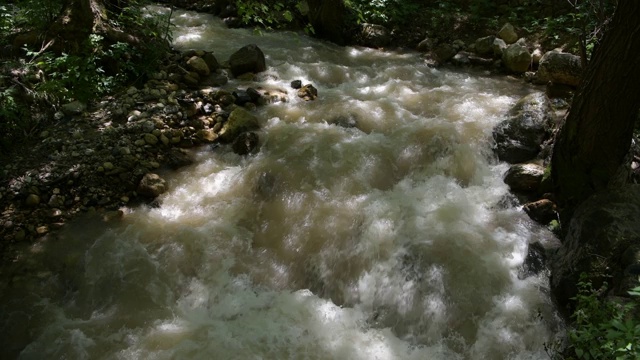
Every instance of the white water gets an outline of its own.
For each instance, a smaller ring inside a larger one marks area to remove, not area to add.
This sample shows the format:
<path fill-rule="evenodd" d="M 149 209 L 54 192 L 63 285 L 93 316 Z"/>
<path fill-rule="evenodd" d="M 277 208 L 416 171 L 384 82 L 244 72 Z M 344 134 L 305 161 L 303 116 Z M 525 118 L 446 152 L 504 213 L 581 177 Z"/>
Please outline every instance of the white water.
<path fill-rule="evenodd" d="M 519 97 L 534 90 L 517 81 L 485 75 L 427 68 L 416 54 L 387 53 L 368 49 L 338 47 L 291 33 L 254 35 L 250 30 L 227 30 L 217 18 L 190 12 L 176 12 L 176 47 L 212 49 L 221 62 L 242 45 L 256 43 L 266 54 L 271 77 L 258 85 L 288 90 L 292 101 L 268 106 L 257 111 L 263 122 L 260 153 L 244 158 L 225 148 L 197 152 L 198 164 L 172 175 L 160 208 L 129 208 L 123 222 L 107 226 L 97 221 L 79 221 L 57 238 L 32 247 L 24 256 L 22 272 L 14 273 L 3 289 L 0 320 L 3 351 L 29 359 L 547 359 L 543 344 L 555 341 L 561 324 L 547 294 L 547 279 L 543 276 L 518 280 L 517 273 L 531 241 L 547 241 L 551 234 L 531 223 L 518 208 L 504 209 L 497 205 L 508 189 L 501 179 L 506 166 L 491 160 L 490 132 L 501 116 Z M 287 84 L 296 78 L 319 88 L 319 100 L 304 103 Z M 332 117 L 355 115 L 362 130 L 326 124 Z M 232 82 L 231 86 L 257 85 Z"/>

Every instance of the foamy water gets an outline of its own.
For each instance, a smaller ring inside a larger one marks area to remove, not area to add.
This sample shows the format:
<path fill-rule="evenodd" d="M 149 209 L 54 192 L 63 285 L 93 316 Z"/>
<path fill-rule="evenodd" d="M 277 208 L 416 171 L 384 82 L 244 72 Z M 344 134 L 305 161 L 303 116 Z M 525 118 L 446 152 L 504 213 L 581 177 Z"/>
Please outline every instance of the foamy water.
<path fill-rule="evenodd" d="M 23 272 L 13 274 L 3 298 L 0 326 L 5 353 L 31 359 L 548 359 L 543 346 L 556 338 L 561 324 L 547 293 L 547 279 L 542 275 L 521 280 L 516 276 L 530 242 L 547 240 L 552 235 L 529 221 L 518 208 L 504 209 L 497 205 L 508 190 L 501 177 L 507 167 L 491 158 L 490 132 L 505 111 L 520 97 L 534 90 L 519 82 L 478 73 L 429 69 L 415 53 L 387 53 L 369 49 L 336 46 L 293 33 L 264 33 L 261 37 L 249 30 L 231 30 L 209 15 L 178 11 L 174 13 L 176 47 L 212 50 L 221 62 L 243 45 L 255 43 L 266 53 L 269 76 L 259 84 L 231 82 L 230 87 L 262 86 L 287 91 L 292 101 L 270 105 L 257 111 L 262 123 L 260 152 L 244 158 L 225 148 L 197 150 L 197 164 L 170 176 L 170 191 L 161 197 L 161 207 L 127 209 L 123 222 L 109 225 L 87 220 L 75 224 L 58 237 L 24 255 Z M 309 103 L 298 99 L 288 83 L 297 78 L 318 88 L 320 98 Z M 357 128 L 343 128 L 329 123 L 338 116 L 357 120 Z"/>

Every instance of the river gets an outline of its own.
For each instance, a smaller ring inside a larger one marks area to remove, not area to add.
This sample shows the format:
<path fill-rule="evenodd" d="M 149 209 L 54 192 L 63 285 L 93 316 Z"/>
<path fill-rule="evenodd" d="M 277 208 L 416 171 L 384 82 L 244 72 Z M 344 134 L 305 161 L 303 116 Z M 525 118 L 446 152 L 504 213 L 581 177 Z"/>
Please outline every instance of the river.
<path fill-rule="evenodd" d="M 268 69 L 259 85 L 233 80 L 228 87 L 262 86 L 285 89 L 291 100 L 257 109 L 262 124 L 260 152 L 242 157 L 225 147 L 196 149 L 196 164 L 167 176 L 170 190 L 161 197 L 160 206 L 128 208 L 122 221 L 107 224 L 88 218 L 74 222 L 45 245 L 31 246 L 23 273 L 12 276 L 11 294 L 4 294 L 0 322 L 2 348 L 21 359 L 460 359 L 548 359 L 543 346 L 562 337 L 562 323 L 549 297 L 546 274 L 520 279 L 518 273 L 531 242 L 552 240 L 552 234 L 528 219 L 519 208 L 502 205 L 508 189 L 501 179 L 508 166 L 495 160 L 491 152 L 491 129 L 520 97 L 537 90 L 516 80 L 480 72 L 429 68 L 417 53 L 380 51 L 354 47 L 340 47 L 292 32 L 262 33 L 244 29 L 227 29 L 217 17 L 178 10 L 174 12 L 174 42 L 177 49 L 210 49 L 221 62 L 245 44 L 257 44 L 266 54 Z M 319 91 L 319 99 L 305 103 L 288 84 L 297 79 L 313 84 Z M 330 124 L 340 118 L 357 122 L 357 126 L 348 128 Z"/>

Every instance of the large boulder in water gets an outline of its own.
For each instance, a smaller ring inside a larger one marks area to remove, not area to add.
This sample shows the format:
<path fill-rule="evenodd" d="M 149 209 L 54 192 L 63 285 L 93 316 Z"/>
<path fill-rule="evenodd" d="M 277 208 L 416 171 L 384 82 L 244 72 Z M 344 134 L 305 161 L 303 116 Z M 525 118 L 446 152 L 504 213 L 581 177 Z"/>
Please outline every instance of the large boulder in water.
<path fill-rule="evenodd" d="M 143 176 L 137 188 L 137 192 L 141 195 L 147 197 L 154 198 L 164 193 L 167 189 L 166 185 L 166 181 L 158 175 L 154 173 L 148 173 Z"/>
<path fill-rule="evenodd" d="M 589 198 L 576 209 L 568 226 L 567 234 L 561 248 L 550 258 L 551 282 L 551 290 L 558 304 L 569 311 L 573 305 L 572 298 L 577 295 L 577 286 L 582 274 L 586 275 L 596 290 L 607 281 L 607 290 L 602 295 L 626 296 L 628 290 L 639 285 L 638 274 L 640 267 L 640 198 L 640 185 L 630 185 L 614 190 L 605 190 Z"/>
<path fill-rule="evenodd" d="M 539 67 L 537 74 L 537 81 L 543 83 L 551 82 L 557 84 L 561 84 L 573 86 L 578 86 L 582 75 L 582 67 L 580 57 L 572 54 L 555 51 L 550 51 L 545 53 L 540 60 Z"/>
<path fill-rule="evenodd" d="M 495 142 L 494 150 L 501 161 L 505 161 L 511 163 L 520 163 L 533 159 L 539 152 L 544 141 L 551 135 L 553 124 L 553 114 L 549 98 L 543 92 L 537 92 L 528 95 L 519 100 L 507 113 L 507 118 L 496 126 L 493 131 L 493 138 Z"/>
<path fill-rule="evenodd" d="M 517 164 L 512 166 L 506 173 L 504 177 L 504 182 L 509 186 L 512 191 L 525 192 L 536 192 L 540 185 L 545 172 L 545 168 L 537 164 L 531 163 L 525 163 L 523 164 Z"/>
<path fill-rule="evenodd" d="M 258 46 L 254 44 L 251 44 L 243 47 L 231 55 L 229 62 L 230 69 L 233 75 L 236 77 L 246 73 L 258 73 L 266 70 L 266 62 L 264 54 Z"/>
<path fill-rule="evenodd" d="M 242 108 L 238 107 L 231 112 L 227 120 L 218 134 L 219 135 L 218 140 L 223 143 L 232 143 L 241 133 L 258 130 L 260 127 L 257 117 Z"/>

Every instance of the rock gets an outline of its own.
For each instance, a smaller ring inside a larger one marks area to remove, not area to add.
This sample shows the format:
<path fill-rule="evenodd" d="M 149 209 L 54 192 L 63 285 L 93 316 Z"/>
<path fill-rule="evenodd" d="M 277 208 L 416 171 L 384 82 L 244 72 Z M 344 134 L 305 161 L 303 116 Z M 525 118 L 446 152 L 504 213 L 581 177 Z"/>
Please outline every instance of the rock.
<path fill-rule="evenodd" d="M 503 40 L 499 38 L 495 38 L 492 45 L 493 53 L 494 57 L 502 58 L 502 56 L 504 52 L 507 47 L 507 45 L 504 40 Z"/>
<path fill-rule="evenodd" d="M 511 44 L 515 43 L 518 39 L 518 35 L 515 31 L 515 29 L 511 24 L 507 23 L 506 23 L 497 34 L 499 38 L 500 38 L 506 42 L 506 44 Z"/>
<path fill-rule="evenodd" d="M 245 73 L 258 73 L 266 70 L 266 63 L 264 55 L 260 48 L 256 44 L 251 44 L 241 48 L 241 49 L 231 55 L 229 62 L 229 66 L 233 75 L 236 77 Z"/>
<path fill-rule="evenodd" d="M 519 44 L 513 44 L 508 46 L 504 51 L 502 56 L 502 60 L 505 67 L 510 71 L 517 73 L 522 73 L 526 72 L 531 64 L 531 55 L 527 49 L 523 46 Z"/>
<path fill-rule="evenodd" d="M 147 134 L 144 135 L 144 141 L 146 144 L 153 145 L 157 144 L 159 140 L 158 139 L 155 135 L 147 133 Z"/>
<path fill-rule="evenodd" d="M 565 99 L 569 100 L 573 98 L 575 89 L 576 88 L 569 85 L 560 84 L 552 82 L 548 82 L 545 88 L 545 92 L 549 98 L 556 99 L 560 98 L 561 99 Z M 537 77 L 536 80 L 537 82 Z"/>
<path fill-rule="evenodd" d="M 493 48 L 494 40 L 497 38 L 494 36 L 489 36 L 485 37 L 479 38 L 475 41 L 475 51 L 478 55 L 485 56 L 493 56 L 494 52 Z"/>
<path fill-rule="evenodd" d="M 532 63 L 534 66 L 538 66 L 543 55 L 542 50 L 538 48 L 535 48 L 531 55 L 532 57 Z"/>
<path fill-rule="evenodd" d="M 366 23 L 360 24 L 360 30 L 358 36 L 357 36 L 363 45 L 369 47 L 377 48 L 381 48 L 387 46 L 391 41 L 390 33 L 388 29 L 381 25 L 372 24 Z"/>
<path fill-rule="evenodd" d="M 423 39 L 417 46 L 416 50 L 422 52 L 427 52 L 432 50 L 435 44 L 435 40 L 434 42 L 433 39 L 426 37 L 428 38 Z"/>
<path fill-rule="evenodd" d="M 168 166 L 175 170 L 176 169 L 193 164 L 195 161 L 193 157 L 187 150 L 176 148 L 172 148 L 170 152 L 166 156 L 166 162 Z"/>
<path fill-rule="evenodd" d="M 463 51 L 459 51 L 451 60 L 452 64 L 459 66 L 463 66 L 468 65 L 471 63 L 469 56 L 469 53 Z"/>
<path fill-rule="evenodd" d="M 526 96 L 521 99 L 511 108 L 507 114 L 507 118 L 496 126 L 493 131 L 493 138 L 495 141 L 495 145 L 494 149 L 499 159 L 511 163 L 519 163 L 524 162 L 533 158 L 539 153 L 541 145 L 551 134 L 553 123 L 553 112 L 551 106 L 551 102 L 545 94 L 541 92 L 537 92 Z"/>
<path fill-rule="evenodd" d="M 235 104 L 241 106 L 247 103 L 252 101 L 252 99 L 247 92 L 248 91 L 237 89 L 239 90 L 236 90 L 232 93 L 235 98 Z"/>
<path fill-rule="evenodd" d="M 50 198 L 48 202 L 48 206 L 52 208 L 60 208 L 64 206 L 65 198 L 64 196 L 56 194 L 55 194 L 50 197 Z"/>
<path fill-rule="evenodd" d="M 455 56 L 457 52 L 453 45 L 447 44 L 440 44 L 434 51 L 435 58 L 438 63 L 440 64 L 444 64 Z"/>
<path fill-rule="evenodd" d="M 223 143 L 232 143 L 241 133 L 259 129 L 260 126 L 257 118 L 246 110 L 242 108 L 237 108 L 232 111 L 227 120 L 218 134 L 219 136 L 219 141 Z"/>
<path fill-rule="evenodd" d="M 78 115 L 85 111 L 87 107 L 88 106 L 84 103 L 79 101 L 74 101 L 67 104 L 61 106 L 61 109 L 64 114 L 69 116 L 70 115 Z"/>
<path fill-rule="evenodd" d="M 197 86 L 200 80 L 198 73 L 194 72 L 190 72 L 186 74 L 185 74 L 183 78 L 184 83 L 189 86 Z"/>
<path fill-rule="evenodd" d="M 210 52 L 206 52 L 202 57 L 202 58 L 211 72 L 215 71 L 220 68 L 220 65 L 217 59 L 214 55 L 214 54 Z"/>
<path fill-rule="evenodd" d="M 358 124 L 356 115 L 350 114 L 348 115 L 343 115 L 337 116 L 329 120 L 328 123 L 346 128 L 352 128 L 357 127 Z"/>
<path fill-rule="evenodd" d="M 456 51 L 460 51 L 465 49 L 466 47 L 466 45 L 463 40 L 459 39 L 455 39 L 452 44 Z"/>
<path fill-rule="evenodd" d="M 163 193 L 167 190 L 166 185 L 166 181 L 158 175 L 154 173 L 148 173 L 143 176 L 137 188 L 137 192 L 141 195 L 146 197 L 155 198 Z"/>
<path fill-rule="evenodd" d="M 259 136 L 254 132 L 246 132 L 239 135 L 233 142 L 232 147 L 233 152 L 239 155 L 245 155 L 251 153 L 257 146 L 259 142 Z"/>
<path fill-rule="evenodd" d="M 29 194 L 26 199 L 25 202 L 26 205 L 30 207 L 34 207 L 40 204 L 40 200 L 41 201 L 39 196 L 35 194 Z"/>
<path fill-rule="evenodd" d="M 196 133 L 196 137 L 201 141 L 210 143 L 216 140 L 218 136 L 212 129 L 201 129 Z"/>
<path fill-rule="evenodd" d="M 521 281 L 527 278 L 527 277 L 534 276 L 538 274 L 545 269 L 546 261 L 546 250 L 540 242 L 536 242 L 529 245 L 527 255 L 522 266 L 518 272 L 518 277 Z"/>
<path fill-rule="evenodd" d="M 207 76 L 210 74 L 210 70 L 205 60 L 200 57 L 196 56 L 192 56 L 187 62 L 187 66 L 190 70 L 194 71 L 200 75 L 201 76 Z"/>
<path fill-rule="evenodd" d="M 607 281 L 607 287 L 601 296 L 613 295 L 618 296 L 628 296 L 627 292 L 631 287 L 639 285 L 638 275 L 628 270 L 640 266 L 640 198 L 640 185 L 628 185 L 621 188 L 610 190 L 604 190 L 592 196 L 579 205 L 567 227 L 567 233 L 561 248 L 549 259 L 551 290 L 558 304 L 571 312 L 574 304 L 572 298 L 576 296 L 581 274 L 586 274 L 594 288 L 598 289 Z"/>
<path fill-rule="evenodd" d="M 544 175 L 545 168 L 539 165 L 531 163 L 526 163 L 524 164 L 520 164 L 512 165 L 506 173 L 504 177 L 504 182 L 509 186 L 512 191 L 523 192 L 536 192 L 538 189 Z"/>
<path fill-rule="evenodd" d="M 309 84 L 306 85 L 299 89 L 297 94 L 298 96 L 306 101 L 314 100 L 317 98 L 318 94 L 317 90 L 313 85 Z"/>
<path fill-rule="evenodd" d="M 547 199 L 542 199 L 537 201 L 525 204 L 523 207 L 524 211 L 528 214 L 530 218 L 539 223 L 545 225 L 549 224 L 552 220 L 558 220 L 558 215 L 556 211 L 556 206 L 551 200 Z"/>
<path fill-rule="evenodd" d="M 576 87 L 580 82 L 582 75 L 582 67 L 580 57 L 572 54 L 555 51 L 549 51 L 541 57 L 537 77 L 537 78 L 540 83 L 552 82 L 558 84 L 570 85 Z"/>
<path fill-rule="evenodd" d="M 302 81 L 300 80 L 293 80 L 290 84 L 293 89 L 300 89 L 302 86 Z"/>

